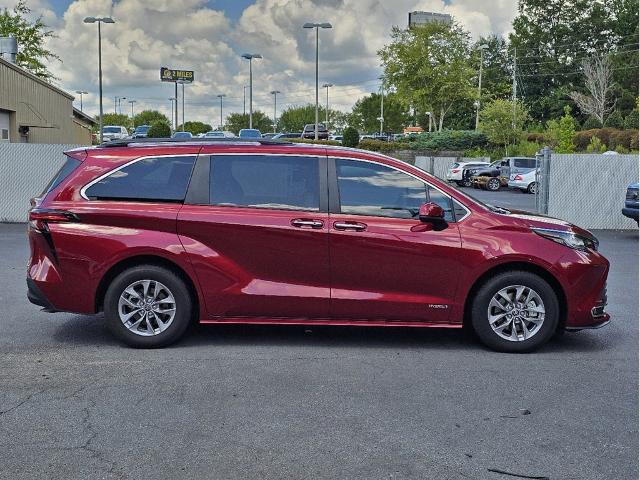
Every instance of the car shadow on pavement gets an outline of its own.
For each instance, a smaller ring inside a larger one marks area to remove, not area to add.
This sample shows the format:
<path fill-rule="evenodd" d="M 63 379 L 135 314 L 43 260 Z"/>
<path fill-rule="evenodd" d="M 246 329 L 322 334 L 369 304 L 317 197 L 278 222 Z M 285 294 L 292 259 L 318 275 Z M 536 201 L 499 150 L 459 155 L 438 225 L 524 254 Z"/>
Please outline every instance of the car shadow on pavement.
<path fill-rule="evenodd" d="M 442 350 L 491 351 L 479 343 L 469 331 L 460 329 L 392 327 L 326 326 L 282 325 L 198 324 L 192 326 L 186 333 L 184 338 L 171 347 L 176 349 L 209 346 L 291 346 L 357 348 L 417 348 Z M 89 345 L 118 346 L 122 344 L 112 336 L 104 323 L 103 315 L 88 316 L 84 315 L 72 315 L 58 326 L 53 338 L 60 343 L 81 346 Z M 602 337 L 586 332 L 580 333 L 569 333 L 554 339 L 540 350 L 540 353 L 579 352 L 599 351 L 608 348 Z"/>

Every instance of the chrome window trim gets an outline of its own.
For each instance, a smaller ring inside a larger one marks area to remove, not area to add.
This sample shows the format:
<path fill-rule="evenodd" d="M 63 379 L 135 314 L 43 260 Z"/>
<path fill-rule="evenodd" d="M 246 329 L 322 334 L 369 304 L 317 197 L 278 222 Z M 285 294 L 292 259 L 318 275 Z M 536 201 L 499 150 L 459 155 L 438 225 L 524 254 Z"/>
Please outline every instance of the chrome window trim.
<path fill-rule="evenodd" d="M 455 223 L 459 223 L 469 217 L 471 211 L 461 202 L 439 188 L 414 174 L 391 165 L 384 164 L 379 161 L 343 156 L 328 156 L 328 158 L 347 160 L 360 161 L 374 164 L 390 168 L 410 176 L 416 179 L 432 188 L 433 188 L 452 201 L 455 201 L 465 209 L 466 213 L 459 220 L 455 213 L 455 208 L 452 202 L 453 215 L 456 218 Z M 379 217 L 382 218 L 392 218 L 390 217 Z"/>
<path fill-rule="evenodd" d="M 128 166 L 136 163 L 142 160 L 154 158 L 165 158 L 188 157 L 195 157 L 196 160 L 200 153 L 194 153 L 192 154 L 185 154 L 163 155 L 150 155 L 136 158 L 130 161 L 111 170 L 91 181 L 81 188 L 80 193 L 81 197 L 88 201 L 93 201 L 86 194 L 86 190 L 95 184 L 113 174 Z"/>

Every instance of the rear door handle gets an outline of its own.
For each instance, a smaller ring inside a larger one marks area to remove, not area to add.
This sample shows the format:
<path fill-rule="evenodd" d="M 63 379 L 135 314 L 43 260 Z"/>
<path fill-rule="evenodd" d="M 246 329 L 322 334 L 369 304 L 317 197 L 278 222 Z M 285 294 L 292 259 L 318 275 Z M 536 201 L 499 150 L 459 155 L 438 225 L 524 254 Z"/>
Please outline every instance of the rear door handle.
<path fill-rule="evenodd" d="M 366 224 L 359 222 L 334 222 L 333 227 L 337 230 L 346 231 L 344 230 L 358 231 L 362 231 L 366 230 L 367 226 Z"/>
<path fill-rule="evenodd" d="M 302 219 L 293 219 L 290 224 L 295 227 L 302 228 L 309 228 L 318 229 L 323 227 L 324 222 L 320 220 L 310 219 Z"/>

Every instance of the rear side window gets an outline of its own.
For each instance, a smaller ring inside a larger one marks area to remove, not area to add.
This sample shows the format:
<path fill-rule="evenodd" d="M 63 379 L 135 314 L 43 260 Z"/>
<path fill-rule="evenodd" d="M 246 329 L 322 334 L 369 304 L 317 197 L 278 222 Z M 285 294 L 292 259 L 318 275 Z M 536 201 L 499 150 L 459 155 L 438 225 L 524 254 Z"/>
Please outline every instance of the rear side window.
<path fill-rule="evenodd" d="M 211 159 L 210 201 L 213 205 L 312 211 L 319 211 L 319 166 L 317 157 L 242 155 L 213 155 Z"/>
<path fill-rule="evenodd" d="M 174 157 L 158 157 L 144 158 L 120 168 L 85 189 L 85 196 L 91 199 L 105 199 L 139 201 L 155 201 L 182 202 L 185 197 L 196 156 L 178 156 Z"/>
<path fill-rule="evenodd" d="M 43 196 L 48 193 L 55 188 L 77 168 L 81 163 L 79 160 L 69 157 L 67 157 L 66 161 L 60 169 L 54 176 L 46 187 L 43 192 Z"/>

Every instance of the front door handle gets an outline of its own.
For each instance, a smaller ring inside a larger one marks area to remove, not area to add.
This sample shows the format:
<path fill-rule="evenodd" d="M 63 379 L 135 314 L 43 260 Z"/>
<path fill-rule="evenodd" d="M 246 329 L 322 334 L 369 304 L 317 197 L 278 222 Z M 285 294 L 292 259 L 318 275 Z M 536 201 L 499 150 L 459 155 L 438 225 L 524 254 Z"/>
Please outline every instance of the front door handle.
<path fill-rule="evenodd" d="M 332 225 L 336 230 L 340 230 L 345 231 L 345 230 L 358 231 L 363 231 L 367 228 L 366 224 L 359 222 L 336 222 Z"/>
<path fill-rule="evenodd" d="M 323 227 L 324 222 L 320 220 L 308 219 L 302 219 L 298 218 L 291 221 L 291 225 L 295 227 L 302 228 L 309 228 L 318 229 Z"/>

